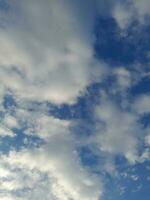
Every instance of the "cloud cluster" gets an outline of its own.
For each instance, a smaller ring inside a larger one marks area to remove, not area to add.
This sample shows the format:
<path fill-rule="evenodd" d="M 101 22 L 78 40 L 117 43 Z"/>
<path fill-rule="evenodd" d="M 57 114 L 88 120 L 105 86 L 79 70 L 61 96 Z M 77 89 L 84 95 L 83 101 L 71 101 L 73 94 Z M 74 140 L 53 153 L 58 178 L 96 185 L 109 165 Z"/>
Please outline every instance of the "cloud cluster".
<path fill-rule="evenodd" d="M 37 148 L 25 149 L 18 152 L 13 150 L 7 155 L 1 155 L 0 198 L 5 200 L 50 199 L 48 198 L 66 200 L 72 199 L 77 200 L 94 200 L 98 199 L 102 192 L 101 183 L 96 176 L 91 175 L 85 170 L 81 164 L 76 151 L 75 141 L 72 137 L 69 128 L 72 122 L 58 119 L 51 116 L 44 110 L 38 110 L 34 112 L 29 112 L 27 102 L 41 102 L 42 104 L 47 101 L 58 105 L 64 103 L 71 104 L 75 102 L 78 97 L 94 79 L 95 75 L 99 77 L 101 70 L 97 71 L 97 65 L 99 65 L 93 56 L 93 47 L 92 30 L 94 15 L 90 1 L 85 5 L 79 2 L 70 1 L 48 0 L 41 1 L 39 0 L 16 1 L 13 4 L 9 3 L 9 8 L 6 12 L 1 12 L 0 18 L 3 25 L 0 29 L 0 41 L 1 45 L 0 54 L 0 89 L 1 105 L 4 115 L 1 126 L 0 135 L 15 137 L 14 128 L 20 129 L 25 128 L 24 134 L 28 136 L 35 136 L 44 141 L 44 146 Z M 2 105 L 7 94 L 11 94 L 18 104 L 13 111 L 5 109 Z M 9 20 L 9 16 L 13 16 Z M 88 11 L 91 7 L 91 12 Z"/>
<path fill-rule="evenodd" d="M 140 134 L 141 130 L 142 131 L 138 123 L 138 119 L 136 115 L 134 113 L 126 111 L 121 110 L 116 104 L 105 99 L 105 100 L 101 102 L 100 106 L 96 108 L 96 115 L 99 121 L 97 127 L 97 133 L 96 140 L 98 143 L 99 147 L 101 151 L 107 152 L 113 155 L 120 155 L 126 157 L 129 162 L 134 163 L 135 163 L 138 158 L 138 153 L 137 151 L 139 146 L 138 142 L 138 138 Z"/>
<path fill-rule="evenodd" d="M 6 27 L 0 29 L 0 41 L 1 45 L 0 56 L 0 63 L 1 67 L 0 72 L 0 81 L 4 91 L 10 91 L 18 97 L 32 100 L 49 101 L 56 104 L 67 103 L 73 103 L 76 99 L 84 90 L 89 83 L 94 80 L 94 76 L 97 64 L 97 63 L 93 56 L 93 49 L 92 45 L 93 41 L 92 30 L 94 16 L 87 9 L 90 3 L 86 6 L 81 5 L 83 10 L 79 10 L 80 7 L 79 2 L 75 3 L 72 1 L 51 1 L 45 0 L 44 2 L 38 1 L 16 1 L 16 4 L 10 6 L 17 7 L 12 9 L 12 15 L 16 15 L 14 24 L 12 25 L 7 22 Z M 101 74 L 100 69 L 99 72 Z"/>
<path fill-rule="evenodd" d="M 116 20 L 121 29 L 126 29 L 132 22 L 137 21 L 142 24 L 147 23 L 147 19 L 149 16 L 150 3 L 149 0 L 141 0 L 133 1 L 135 0 L 130 0 L 128 1 L 118 1 L 118 2 L 115 7 L 114 5 L 113 12 L 113 16 Z"/>
<path fill-rule="evenodd" d="M 19 152 L 15 151 L 11 151 L 9 155 L 1 155 L 1 174 L 0 172 L 1 188 L 2 194 L 4 193 L 10 196 L 12 192 L 16 195 L 12 198 L 16 199 L 22 192 L 21 199 L 29 199 L 31 194 L 32 199 L 42 198 L 41 193 L 46 193 L 43 198 L 46 199 L 52 197 L 52 199 L 61 199 L 65 200 L 72 199 L 76 200 L 81 199 L 85 200 L 98 199 L 102 191 L 102 187 L 99 178 L 91 174 L 83 168 L 78 157 L 75 146 L 75 142 L 68 129 L 69 128 L 66 122 L 58 121 L 53 120 L 53 124 L 51 121 L 51 129 L 48 127 L 47 131 L 45 126 L 43 126 L 44 130 L 48 132 L 50 138 L 45 140 L 45 144 L 39 148 L 23 149 Z M 63 126 L 67 128 L 63 131 Z M 41 191 L 37 192 L 39 187 Z M 24 190 L 26 191 L 26 195 L 24 194 Z M 45 132 L 44 137 L 45 139 Z"/>
<path fill-rule="evenodd" d="M 133 73 L 134 70 L 128 69 L 124 66 L 113 68 L 95 58 L 94 53 L 94 24 L 98 15 L 105 17 L 113 17 L 120 28 L 125 30 L 134 20 L 144 23 L 148 14 L 150 3 L 146 0 L 142 1 L 102 0 L 88 0 L 85 2 L 71 0 L 14 0 L 13 3 L 6 1 L 7 9 L 0 8 L 0 124 L 0 143 L 5 138 L 16 139 L 18 147 L 18 151 L 11 143 L 7 154 L 4 152 L 0 154 L 0 200 L 50 200 L 97 200 L 102 197 L 104 189 L 104 184 L 99 174 L 94 173 L 83 165 L 78 149 L 87 145 L 93 150 L 93 154 L 105 157 L 105 162 L 101 163 L 100 170 L 110 173 L 116 169 L 112 162 L 117 156 L 121 156 L 125 158 L 129 164 L 134 164 L 137 162 L 143 162 L 150 158 L 150 140 L 149 129 L 144 129 L 139 122 L 140 118 L 144 116 L 150 112 L 150 99 L 149 95 L 140 95 L 131 103 L 130 98 L 128 101 L 128 91 L 132 86 L 138 82 L 144 70 L 136 77 L 139 72 Z M 68 106 L 74 104 L 78 105 L 78 97 L 82 96 L 87 93 L 86 88 L 97 82 L 106 85 L 99 88 L 100 92 L 98 104 L 94 106 L 94 128 L 90 136 L 86 136 L 83 142 L 79 136 L 75 136 L 72 129 L 79 124 L 74 120 L 59 119 L 50 114 L 48 105 L 55 105 L 58 109 L 64 104 Z M 40 145 L 29 145 L 30 139 L 36 137 L 41 141 Z M 146 147 L 140 155 L 139 149 L 143 143 Z M 14 103 L 8 98 L 7 102 L 10 106 L 5 105 L 6 97 L 13 97 Z M 18 134 L 24 142 L 24 146 L 17 140 Z M 112 84 L 108 85 L 109 78 L 114 80 Z"/>

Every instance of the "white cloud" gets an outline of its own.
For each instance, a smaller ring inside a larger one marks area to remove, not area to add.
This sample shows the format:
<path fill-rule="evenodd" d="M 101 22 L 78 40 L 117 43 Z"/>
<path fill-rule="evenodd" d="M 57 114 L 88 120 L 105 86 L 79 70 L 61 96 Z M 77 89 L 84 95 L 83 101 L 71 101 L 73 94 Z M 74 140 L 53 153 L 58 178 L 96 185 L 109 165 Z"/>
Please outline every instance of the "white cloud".
<path fill-rule="evenodd" d="M 129 70 L 128 70 L 123 67 L 118 67 L 120 68 L 116 68 L 114 71 L 114 74 L 116 77 L 117 84 L 120 89 L 121 92 L 121 89 L 124 93 L 124 90 L 130 87 L 132 82 L 131 74 Z"/>
<path fill-rule="evenodd" d="M 130 23 L 131 21 L 132 16 L 133 18 L 133 14 L 129 6 L 128 8 L 127 5 L 123 5 L 120 3 L 118 3 L 114 8 L 113 12 L 113 16 L 117 22 L 119 26 L 121 29 L 125 29 Z"/>
<path fill-rule="evenodd" d="M 14 132 L 10 129 L 2 125 L 0 127 L 0 137 L 6 137 L 4 136 L 14 137 L 15 136 Z"/>
<path fill-rule="evenodd" d="M 134 105 L 135 111 L 140 114 L 142 114 L 149 113 L 150 111 L 150 96 L 148 93 L 147 95 L 145 94 L 143 95 L 141 95 L 136 98 Z"/>
<path fill-rule="evenodd" d="M 1 163 L 0 172 L 0 178 L 5 178 L 9 176 L 10 174 L 10 172 L 7 168 L 6 170 L 6 166 L 5 168 Z"/>
<path fill-rule="evenodd" d="M 73 121 L 59 119 L 49 115 L 47 111 L 45 111 L 45 108 L 40 108 L 42 109 L 31 111 L 25 109 L 27 108 L 19 107 L 15 109 L 15 117 L 19 124 L 18 126 L 21 127 L 25 126 L 23 127 L 25 128 L 24 133 L 25 134 L 29 136 L 33 135 L 45 140 L 46 141 L 55 135 L 66 134 L 66 132 L 68 132 L 70 127 L 73 123 Z"/>
<path fill-rule="evenodd" d="M 133 1 L 135 7 L 137 11 L 139 17 L 141 21 L 143 21 L 145 16 L 147 16 L 145 15 L 149 16 L 150 5 L 150 1 L 148 0 L 135 0 L 137 1 Z"/>
<path fill-rule="evenodd" d="M 1 116 L 0 123 L 1 123 L 0 126 L 0 137 L 4 137 L 6 136 L 13 137 L 16 135 L 13 131 L 13 128 L 15 128 L 19 127 L 19 125 L 17 121 L 17 118 L 13 116 L 9 113 L 8 114 L 2 105 L 1 106 L 2 108 L 0 109 L 4 114 L 4 116 Z"/>
<path fill-rule="evenodd" d="M 138 181 L 139 177 L 140 176 L 135 175 L 131 175 L 131 179 L 134 181 Z"/>
<path fill-rule="evenodd" d="M 30 171 L 37 170 L 41 173 L 47 173 L 50 181 L 49 187 L 49 191 L 52 196 L 57 199 L 62 199 L 67 200 L 71 198 L 75 200 L 81 199 L 90 200 L 97 200 L 101 193 L 101 184 L 97 178 L 87 172 L 83 168 L 80 164 L 71 139 L 69 135 L 67 137 L 63 135 L 58 137 L 52 137 L 46 146 L 39 148 L 41 149 L 29 150 L 25 150 L 18 152 L 11 152 L 8 157 L 3 155 L 1 158 L 1 160 L 17 170 L 18 166 L 21 170 Z M 19 174 L 17 172 L 17 178 L 7 181 L 3 181 L 3 187 L 8 190 L 18 189 L 21 187 L 25 188 L 29 186 L 29 184 L 24 182 L 24 180 L 18 180 Z M 31 179 L 33 179 L 35 175 L 31 175 Z M 36 189 L 32 195 L 36 195 Z M 43 198 L 47 199 L 45 194 Z"/>
<path fill-rule="evenodd" d="M 12 27 L 8 22 L 5 29 L 0 28 L 0 42 L 2 46 L 0 53 L 0 66 L 1 64 L 0 75 L 1 84 L 6 90 L 10 90 L 20 98 L 42 101 L 50 101 L 57 104 L 66 103 L 73 103 L 80 94 L 84 91 L 86 87 L 93 79 L 94 72 L 97 64 L 93 57 L 93 48 L 92 44 L 93 42 L 92 29 L 94 16 L 91 14 L 93 8 L 88 7 L 91 11 L 87 10 L 87 7 L 81 7 L 85 10 L 80 10 L 80 5 L 71 1 L 50 1 L 46 0 L 44 1 L 30 1 L 16 1 L 12 7 L 17 6 L 16 13 L 16 20 Z"/>
<path fill-rule="evenodd" d="M 83 167 L 76 149 L 77 142 L 70 131 L 73 121 L 57 119 L 49 115 L 47 108 L 44 106 L 46 101 L 59 105 L 64 103 L 71 104 L 76 102 L 77 98 L 86 91 L 86 87 L 94 81 L 101 81 L 108 72 L 108 67 L 94 59 L 93 52 L 93 45 L 94 39 L 92 34 L 96 10 L 99 9 L 101 13 L 103 8 L 108 9 L 109 15 L 112 11 L 115 18 L 121 28 L 125 28 L 130 22 L 132 17 L 131 13 L 132 9 L 138 13 L 136 17 L 143 17 L 147 11 L 144 5 L 141 11 L 138 11 L 140 3 L 129 6 L 129 13 L 126 12 L 125 8 L 118 4 L 119 0 L 113 5 L 112 1 L 107 1 L 108 8 L 103 1 L 86 1 L 86 4 L 78 0 L 74 1 L 66 0 L 36 0 L 15 0 L 11 7 L 11 11 L 0 14 L 0 95 L 0 108 L 3 112 L 5 116 L 1 119 L 0 132 L 1 137 L 9 136 L 14 137 L 13 128 L 21 128 L 28 137 L 24 141 L 27 145 L 30 140 L 30 136 L 37 136 L 45 143 L 39 147 L 31 146 L 31 149 L 23 149 L 19 151 L 12 151 L 7 155 L 1 155 L 0 164 L 0 199 L 5 200 L 42 200 L 57 200 L 98 200 L 101 196 L 103 192 L 103 187 L 100 178 L 93 174 Z M 138 153 L 139 137 L 141 129 L 137 121 L 138 118 L 137 113 L 144 114 L 149 108 L 149 97 L 147 96 L 136 100 L 134 112 L 120 108 L 116 103 L 107 98 L 102 99 L 101 104 L 96 107 L 96 133 L 93 133 L 92 140 L 88 140 L 88 146 L 95 144 L 99 149 L 102 154 L 106 156 L 106 161 L 101 168 L 112 175 L 116 170 L 112 159 L 117 155 L 122 155 L 132 164 L 139 160 Z M 122 93 L 132 85 L 132 78 L 130 72 L 121 66 L 112 72 L 116 79 L 115 90 Z M 8 93 L 12 95 L 18 105 L 14 107 L 13 113 L 3 107 L 3 98 Z M 148 158 L 149 152 L 145 150 L 140 159 L 144 160 Z M 40 101 L 43 106 L 28 111 L 34 107 L 34 103 Z M 146 136 L 145 141 L 149 145 L 149 136 Z M 100 7 L 96 7 L 98 2 Z"/>
<path fill-rule="evenodd" d="M 79 200 L 97 200 L 101 195 L 103 191 L 101 180 L 95 175 L 87 171 L 80 162 L 79 156 L 76 150 L 76 141 L 70 131 L 70 127 L 72 126 L 72 121 L 62 120 L 47 115 L 45 109 L 41 110 L 29 111 L 21 107 L 15 107 L 14 117 L 21 128 L 22 124 L 26 124 L 26 129 L 24 133 L 30 135 L 34 135 L 44 140 L 44 145 L 37 147 L 32 146 L 31 149 L 25 149 L 18 151 L 10 151 L 9 155 L 1 154 L 0 169 L 0 176 L 1 190 L 5 190 L 5 195 L 9 196 L 13 199 L 26 200 L 31 198 L 37 200 L 43 198 L 44 200 L 53 199 L 70 200 L 68 199 Z M 5 120 L 9 122 L 13 120 Z"/>
<path fill-rule="evenodd" d="M 18 126 L 18 124 L 16 118 L 13 116 L 6 114 L 3 120 L 3 124 L 6 124 L 4 125 L 10 128 L 14 128 Z"/>
<path fill-rule="evenodd" d="M 106 98 L 101 98 L 101 102 L 99 106 L 97 107 L 96 108 L 96 116 L 98 121 L 97 125 L 96 138 L 96 143 L 98 144 L 99 148 L 102 152 L 106 152 L 113 156 L 119 155 L 123 156 L 131 163 L 135 163 L 138 159 L 138 152 L 139 142 L 138 140 L 141 129 L 137 121 L 138 120 L 137 116 L 133 113 L 125 110 L 122 110 L 116 103 L 112 102 Z"/>
<path fill-rule="evenodd" d="M 147 23 L 147 18 L 149 15 L 150 5 L 150 1 L 148 0 L 135 0 L 137 1 L 132 0 L 130 1 L 123 1 L 125 2 L 120 1 L 116 1 L 116 4 L 113 5 L 115 5 L 112 9 L 112 16 L 114 17 L 121 29 L 126 29 L 134 20 L 138 20 L 140 24 Z"/>

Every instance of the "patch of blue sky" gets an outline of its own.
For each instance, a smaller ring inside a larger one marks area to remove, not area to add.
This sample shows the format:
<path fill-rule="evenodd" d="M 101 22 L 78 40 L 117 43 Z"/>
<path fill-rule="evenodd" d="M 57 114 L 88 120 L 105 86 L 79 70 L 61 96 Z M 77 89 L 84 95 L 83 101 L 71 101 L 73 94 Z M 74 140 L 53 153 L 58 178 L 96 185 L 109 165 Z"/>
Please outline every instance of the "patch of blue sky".
<path fill-rule="evenodd" d="M 24 134 L 25 129 L 26 131 L 27 125 L 25 122 L 22 122 L 20 128 L 12 128 L 11 130 L 14 134 L 14 136 L 12 137 L 7 136 L 5 137 L 1 137 L 0 142 L 0 152 L 4 153 L 9 153 L 12 149 L 16 149 L 18 151 L 23 148 L 32 148 L 40 146 L 42 143 L 43 145 L 43 140 L 38 137 L 38 136 Z M 4 96 L 3 102 L 4 110 L 3 109 L 0 113 L 0 121 L 4 118 L 7 113 L 12 114 L 10 115 L 15 116 L 17 108 L 17 103 L 12 94 L 8 94 Z M 35 109 L 34 107 L 38 108 L 36 102 L 32 104 L 32 108 L 31 110 L 29 106 L 29 110 L 31 113 L 33 108 L 33 110 Z M 40 106 L 39 104 L 39 108 L 40 110 Z"/>
<path fill-rule="evenodd" d="M 49 113 L 58 118 L 63 119 L 93 119 L 93 114 L 92 116 L 93 111 L 93 107 L 99 102 L 99 92 L 101 87 L 102 89 L 102 83 L 96 83 L 94 84 L 93 84 L 88 87 L 87 88 L 85 94 L 77 99 L 76 103 L 72 105 L 64 104 L 60 106 L 57 106 L 49 104 Z"/>
<path fill-rule="evenodd" d="M 14 110 L 16 106 L 16 102 L 13 96 L 14 95 L 8 94 L 6 94 L 3 99 L 3 105 L 6 110 L 12 110 L 14 107 Z"/>
<path fill-rule="evenodd" d="M 128 199 L 130 200 L 131 199 L 136 199 L 140 200 L 141 198 L 146 199 L 150 198 L 149 197 L 150 183 L 148 178 L 149 176 L 149 170 L 146 169 L 146 166 L 150 164 L 150 162 L 146 162 L 144 163 L 138 164 L 134 166 L 131 166 L 124 170 L 125 171 L 121 173 L 124 174 L 122 178 L 121 177 L 118 184 L 123 186 L 121 187 L 125 187 L 125 192 L 123 195 L 123 199 L 126 199 L 128 195 Z"/>
<path fill-rule="evenodd" d="M 138 200 L 145 199 L 149 199 L 150 181 L 149 174 L 150 171 L 148 167 L 150 164 L 150 163 L 148 160 L 147 162 L 134 165 L 135 166 L 125 164 L 125 161 L 121 160 L 120 164 L 117 169 L 118 171 L 117 177 L 113 177 L 109 176 L 105 177 L 106 182 L 106 187 L 107 189 L 105 195 L 104 193 L 104 198 L 107 200 L 114 200 L 112 199 L 121 200 L 127 200 L 125 199 L 131 200 L 135 199 Z"/>
<path fill-rule="evenodd" d="M 145 77 L 141 79 L 137 84 L 133 85 L 134 86 L 130 88 L 130 93 L 131 93 L 133 97 L 137 97 L 135 96 L 142 94 L 146 94 L 150 93 L 150 78 L 149 77 Z"/>
<path fill-rule="evenodd" d="M 140 119 L 140 123 L 142 124 L 143 128 L 147 128 L 150 127 L 150 113 L 146 114 L 144 114 Z"/>
<path fill-rule="evenodd" d="M 97 24 L 95 30 L 96 39 L 95 44 L 95 55 L 97 58 L 105 61 L 113 66 L 128 65 L 139 62 L 144 64 L 148 62 L 149 61 L 150 41 L 149 35 L 150 29 L 149 23 L 145 25 L 141 26 L 136 22 L 132 23 L 123 35 L 122 33 L 117 25 L 116 21 L 112 18 L 111 17 L 105 18 L 100 16 L 97 20 Z"/>
<path fill-rule="evenodd" d="M 99 158 L 100 160 L 99 156 L 95 155 L 92 151 L 88 146 L 83 146 L 83 147 L 78 149 L 79 154 L 81 159 L 82 164 L 85 166 L 90 168 L 94 171 L 96 170 L 99 164 Z"/>
<path fill-rule="evenodd" d="M 44 141 L 38 137 L 37 136 L 29 135 L 24 134 L 24 130 L 22 129 L 16 129 L 12 130 L 15 135 L 16 136 L 12 137 L 7 136 L 0 139 L 0 153 L 7 154 L 12 150 L 14 150 L 18 151 L 25 148 L 29 148 L 29 149 L 38 147 L 42 145 L 43 143 L 44 145 Z"/>

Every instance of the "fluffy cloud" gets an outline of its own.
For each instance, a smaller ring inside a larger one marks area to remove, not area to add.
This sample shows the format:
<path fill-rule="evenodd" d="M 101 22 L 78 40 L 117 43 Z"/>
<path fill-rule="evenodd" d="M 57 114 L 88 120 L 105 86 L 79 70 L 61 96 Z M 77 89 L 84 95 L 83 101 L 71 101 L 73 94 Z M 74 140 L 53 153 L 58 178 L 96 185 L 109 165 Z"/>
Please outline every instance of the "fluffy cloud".
<path fill-rule="evenodd" d="M 46 144 L 38 149 L 34 149 L 17 152 L 13 152 L 8 156 L 3 154 L 1 162 L 1 170 L 0 185 L 1 183 L 0 199 L 6 200 L 49 199 L 59 199 L 67 200 L 72 199 L 77 200 L 84 199 L 97 200 L 102 193 L 101 182 L 95 177 L 87 172 L 80 163 L 76 150 L 75 141 L 70 134 L 69 129 L 71 122 L 54 118 L 48 115 L 43 109 L 35 112 L 28 112 L 29 106 L 26 102 L 34 101 L 39 102 L 50 101 L 51 103 L 58 104 L 66 103 L 70 104 L 75 102 L 77 98 L 94 79 L 95 75 L 94 69 L 97 72 L 97 65 L 99 65 L 93 56 L 92 22 L 94 18 L 93 13 L 89 12 L 89 2 L 86 7 L 82 5 L 78 6 L 80 2 L 69 1 L 47 0 L 41 1 L 17 1 L 10 5 L 10 10 L 5 12 L 0 12 L 0 41 L 1 45 L 0 54 L 0 100 L 2 106 L 4 96 L 9 93 L 20 103 L 14 109 L 13 113 L 2 107 L 4 115 L 0 131 L 0 136 L 15 136 L 13 128 L 25 129 L 24 134 L 37 136 L 43 140 Z"/>
<path fill-rule="evenodd" d="M 146 14 L 149 5 L 148 1 L 141 3 L 141 1 L 136 1 L 135 5 L 125 3 L 121 5 L 118 0 L 114 3 L 111 1 L 107 1 L 107 4 L 99 1 L 93 1 L 88 0 L 86 5 L 78 1 L 50 1 L 46 0 L 43 2 L 39 1 L 21 1 L 15 0 L 14 4 L 10 4 L 10 10 L 5 12 L 7 13 L 1 12 L 2 17 L 3 15 L 10 16 L 9 19 L 13 18 L 13 22 L 7 18 L 5 25 L 0 28 L 0 41 L 1 45 L 0 56 L 0 63 L 1 67 L 0 72 L 1 87 L 0 94 L 1 98 L 6 92 L 10 91 L 19 98 L 42 101 L 50 101 L 56 104 L 67 103 L 71 103 L 75 102 L 77 97 L 83 93 L 85 89 L 95 78 L 95 76 L 99 76 L 104 73 L 103 65 L 97 63 L 93 56 L 93 46 L 94 38 L 92 34 L 96 10 L 99 10 L 100 14 L 102 14 L 102 8 L 109 7 L 111 11 L 109 13 L 113 15 L 120 25 L 120 26 L 124 26 L 124 21 L 128 21 L 125 16 L 130 18 L 130 14 L 126 12 L 126 6 L 135 7 L 137 11 L 141 8 L 140 16 Z"/>
<path fill-rule="evenodd" d="M 92 44 L 93 42 L 92 29 L 94 17 L 91 6 L 90 8 L 90 0 L 87 6 L 79 6 L 79 2 L 74 3 L 73 1 L 50 1 L 46 0 L 42 3 L 39 1 L 16 1 L 12 6 L 12 11 L 11 15 L 16 15 L 13 26 L 8 22 L 6 23 L 6 27 L 0 29 L 0 42 L 2 46 L 0 53 L 0 63 L 1 67 L 0 76 L 1 84 L 5 89 L 6 91 L 10 91 L 19 98 L 42 101 L 50 101 L 57 104 L 66 103 L 73 103 L 80 94 L 93 79 L 97 63 L 93 57 L 93 49 Z M 92 11 L 89 12 L 89 7 Z"/>
<path fill-rule="evenodd" d="M 121 5 L 123 4 L 117 4 L 114 9 L 113 14 L 113 15 L 117 22 L 120 27 L 120 28 L 124 29 L 125 28 L 129 25 L 131 17 L 132 17 L 132 12 L 128 11 L 127 13 L 127 8 L 124 8 L 126 7 Z"/>
<path fill-rule="evenodd" d="M 17 121 L 17 118 L 10 113 L 6 111 L 2 105 L 1 104 L 1 108 L 0 110 L 3 114 L 0 117 L 0 124 L 1 122 L 0 131 L 0 136 L 3 137 L 7 136 L 11 137 L 15 137 L 15 132 L 14 134 L 13 129 L 19 127 L 19 125 Z"/>
<path fill-rule="evenodd" d="M 131 75 L 130 71 L 125 68 L 121 67 L 118 68 L 114 69 L 114 72 L 113 72 L 116 79 L 116 83 L 115 87 L 116 91 L 118 89 L 121 93 L 121 91 L 123 92 L 127 89 L 131 87 L 133 80 L 132 81 L 133 77 L 131 79 Z"/>
<path fill-rule="evenodd" d="M 42 175 L 47 174 L 47 181 L 49 181 L 49 187 L 48 189 L 49 193 L 49 197 L 51 196 L 55 199 L 62 199 L 67 200 L 71 198 L 75 200 L 82 199 L 97 200 L 101 194 L 102 188 L 100 190 L 101 184 L 97 177 L 89 174 L 81 165 L 74 147 L 74 141 L 71 137 L 66 131 L 66 133 L 53 136 L 51 138 L 44 146 L 37 149 L 28 150 L 26 149 L 19 152 L 10 152 L 9 156 L 1 156 L 1 162 L 6 164 L 10 168 L 13 170 L 13 178 L 9 178 L 9 174 L 5 173 L 8 179 L 1 182 L 3 183 L 2 188 L 6 190 L 9 195 L 9 191 L 17 191 L 25 188 L 32 187 L 29 189 L 33 189 L 32 196 L 37 196 L 36 191 L 37 184 L 34 183 L 38 182 L 42 187 L 43 182 L 40 180 L 34 180 L 34 174 L 32 171 L 38 170 L 38 175 L 41 178 L 40 172 Z M 27 178 L 27 182 L 21 177 L 24 177 L 22 170 L 31 175 Z M 46 193 L 43 198 L 47 199 Z M 21 172 L 17 172 L 20 168 Z M 44 191 L 48 188 L 46 187 Z M 31 199 L 36 199 L 35 197 Z M 24 199 L 24 195 L 22 198 Z"/>
<path fill-rule="evenodd" d="M 106 162 L 100 167 L 103 171 L 108 172 L 112 175 L 116 169 L 113 165 L 113 160 L 115 156 L 120 155 L 125 157 L 132 164 L 139 161 L 143 161 L 149 157 L 149 150 L 145 150 L 140 158 L 138 154 L 142 130 L 138 121 L 140 115 L 149 112 L 149 96 L 142 96 L 135 100 L 133 107 L 126 101 L 127 105 L 119 105 L 116 101 L 111 99 L 112 95 L 125 96 L 127 89 L 131 87 L 133 79 L 131 72 L 124 67 L 116 68 L 112 70 L 108 69 L 107 65 L 100 62 L 94 57 L 94 50 L 93 46 L 94 40 L 93 30 L 94 26 L 94 19 L 98 13 L 104 16 L 111 16 L 115 18 L 119 26 L 124 29 L 136 18 L 142 23 L 148 13 L 148 0 L 143 5 L 142 1 L 137 1 L 130 4 L 120 4 L 120 0 L 113 1 L 87 0 L 86 4 L 78 0 L 74 1 L 66 0 L 58 1 L 60 0 L 15 0 L 11 3 L 7 2 L 10 8 L 5 10 L 0 10 L 0 109 L 0 138 L 7 136 L 13 137 L 14 141 L 21 131 L 21 137 L 27 137 L 25 141 L 25 147 L 21 146 L 20 150 L 12 150 L 11 146 L 8 154 L 0 154 L 0 199 L 5 200 L 26 200 L 31 199 L 42 200 L 57 200 L 97 200 L 102 196 L 103 190 L 103 185 L 100 177 L 83 166 L 77 149 L 88 144 L 91 148 L 98 150 L 99 156 L 104 155 Z M 47 102 L 59 106 L 65 103 L 69 106 L 77 101 L 78 97 L 85 93 L 87 86 L 94 82 L 101 82 L 106 75 L 115 79 L 112 87 L 110 86 L 108 94 L 101 97 L 100 105 L 96 106 L 95 116 L 96 122 L 96 129 L 90 137 L 80 145 L 71 131 L 71 127 L 78 124 L 73 121 L 60 119 L 50 116 L 49 110 L 46 105 Z M 11 108 L 4 106 L 6 95 L 12 95 L 16 105 Z M 41 145 L 27 145 L 32 137 L 35 137 L 42 141 Z M 149 135 L 145 133 L 145 145 L 149 145 Z M 36 108 L 35 104 L 40 102 Z M 133 18 L 133 13 L 137 14 Z"/>
<path fill-rule="evenodd" d="M 142 95 L 138 97 L 135 101 L 135 102 L 134 106 L 137 113 L 142 114 L 150 113 L 150 95 Z"/>
<path fill-rule="evenodd" d="M 114 17 L 121 29 L 125 29 L 135 20 L 136 20 L 141 24 L 147 23 L 147 17 L 149 17 L 149 14 L 150 4 L 149 0 L 135 0 L 137 1 L 132 0 L 130 1 L 123 1 L 125 2 L 119 1 L 115 1 L 117 2 L 115 6 L 113 7 L 112 12 L 112 16 Z"/>
<path fill-rule="evenodd" d="M 126 157 L 127 160 L 131 163 L 135 163 L 138 159 L 138 154 L 139 140 L 138 140 L 140 133 L 142 130 L 138 122 L 138 116 L 132 112 L 130 111 L 124 110 L 118 105 L 112 101 L 104 97 L 101 97 L 101 101 L 100 105 L 96 108 L 96 117 L 98 121 L 97 125 L 96 138 L 96 143 L 98 144 L 99 148 L 102 152 L 106 152 L 113 156 L 121 155 L 122 156 Z"/>
<path fill-rule="evenodd" d="M 37 200 L 43 198 L 44 200 L 53 199 L 57 199 L 70 200 L 68 199 L 78 200 L 82 199 L 97 200 L 101 195 L 103 190 L 102 183 L 99 177 L 89 172 L 83 166 L 80 161 L 80 159 L 76 149 L 77 143 L 70 129 L 74 125 L 72 121 L 58 119 L 48 115 L 47 108 L 43 107 L 41 109 L 33 111 L 28 110 L 30 104 L 23 104 L 21 103 L 16 106 L 12 117 L 7 113 L 3 120 L 7 124 L 10 126 L 17 126 L 24 129 L 23 133 L 29 137 L 26 143 L 27 147 L 30 140 L 30 136 L 35 136 L 43 140 L 43 144 L 38 147 L 34 147 L 34 144 L 29 148 L 25 148 L 19 151 L 14 150 L 10 150 L 9 155 L 1 154 L 0 169 L 0 178 L 1 190 L 0 188 L 1 198 L 8 197 L 12 199 L 25 200 L 32 198 Z"/>

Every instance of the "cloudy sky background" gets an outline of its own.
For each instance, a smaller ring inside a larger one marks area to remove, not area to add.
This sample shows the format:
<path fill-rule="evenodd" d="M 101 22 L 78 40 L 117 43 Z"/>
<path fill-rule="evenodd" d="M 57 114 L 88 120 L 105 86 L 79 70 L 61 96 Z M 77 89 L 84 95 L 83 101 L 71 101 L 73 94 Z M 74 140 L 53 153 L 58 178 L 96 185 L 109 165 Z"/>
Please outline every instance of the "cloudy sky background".
<path fill-rule="evenodd" d="M 70 0 L 0 0 L 0 200 L 127 200 L 147 200 L 150 195 L 150 73 L 150 56 L 150 18 L 149 14 L 150 6 L 149 0 Z"/>

